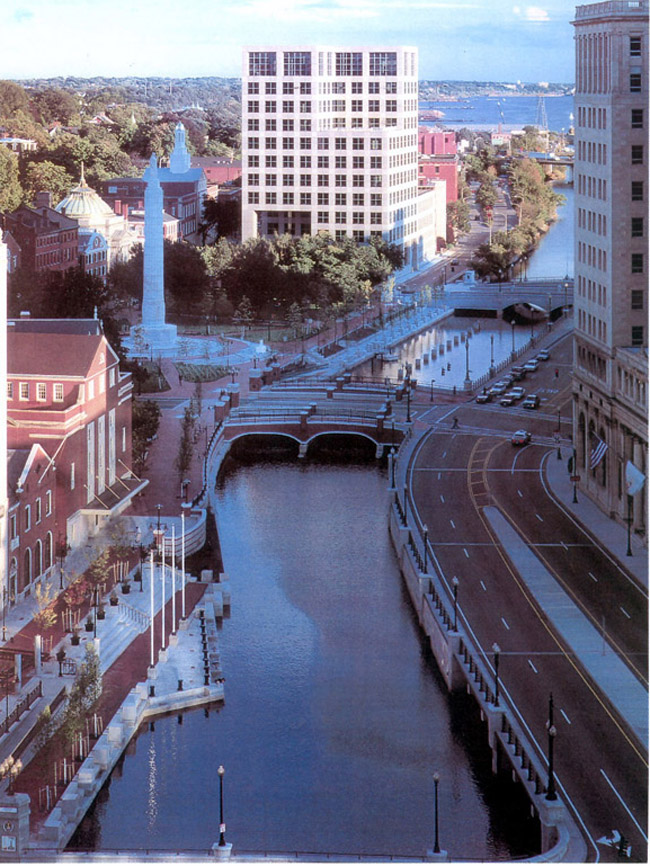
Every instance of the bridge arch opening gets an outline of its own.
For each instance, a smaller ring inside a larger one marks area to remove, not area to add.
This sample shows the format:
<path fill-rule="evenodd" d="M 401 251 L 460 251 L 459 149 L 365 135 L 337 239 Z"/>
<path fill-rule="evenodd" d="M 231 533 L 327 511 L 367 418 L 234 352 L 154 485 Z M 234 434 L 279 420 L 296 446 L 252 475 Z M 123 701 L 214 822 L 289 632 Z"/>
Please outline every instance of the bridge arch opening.
<path fill-rule="evenodd" d="M 376 461 L 377 443 L 369 437 L 359 433 L 322 433 L 315 436 L 307 442 L 306 458 L 312 461 L 338 463 L 371 463 Z"/>
<path fill-rule="evenodd" d="M 245 433 L 235 438 L 230 447 L 229 456 L 244 464 L 259 462 L 260 460 L 278 462 L 297 459 L 299 455 L 300 442 L 294 437 L 280 433 L 269 433 L 265 434 Z"/>

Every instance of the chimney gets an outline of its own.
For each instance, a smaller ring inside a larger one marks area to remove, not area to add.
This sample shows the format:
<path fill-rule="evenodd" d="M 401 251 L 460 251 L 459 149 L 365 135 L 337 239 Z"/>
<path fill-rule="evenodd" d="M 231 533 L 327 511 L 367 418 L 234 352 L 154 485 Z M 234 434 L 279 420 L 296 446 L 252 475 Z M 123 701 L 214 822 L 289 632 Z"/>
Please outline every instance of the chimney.
<path fill-rule="evenodd" d="M 35 206 L 42 208 L 42 207 L 51 208 L 52 204 L 52 199 L 51 192 L 47 191 L 41 191 L 36 193 L 35 200 Z"/>

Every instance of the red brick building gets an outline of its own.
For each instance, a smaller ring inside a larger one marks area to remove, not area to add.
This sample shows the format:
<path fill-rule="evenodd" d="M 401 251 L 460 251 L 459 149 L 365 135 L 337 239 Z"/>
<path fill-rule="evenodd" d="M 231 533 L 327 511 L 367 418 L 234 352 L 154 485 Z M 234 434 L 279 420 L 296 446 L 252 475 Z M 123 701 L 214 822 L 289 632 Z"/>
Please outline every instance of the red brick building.
<path fill-rule="evenodd" d="M 460 166 L 455 135 L 454 131 L 432 130 L 421 126 L 418 131 L 419 151 L 419 187 L 426 187 L 429 180 L 435 181 L 444 180 L 446 184 L 446 197 L 447 203 L 454 202 L 458 199 L 458 177 Z"/>
<path fill-rule="evenodd" d="M 457 154 L 457 149 L 455 133 L 452 131 L 434 130 L 424 127 L 419 127 L 418 134 L 419 153 L 423 155 L 434 155 Z"/>
<path fill-rule="evenodd" d="M 20 247 L 20 262 L 22 266 L 37 271 L 64 271 L 79 264 L 79 242 L 77 222 L 59 213 L 47 204 L 38 203 L 34 208 L 23 204 L 14 212 L 5 214 L 3 218 L 4 227 L 12 236 Z"/>
<path fill-rule="evenodd" d="M 100 529 L 102 524 L 128 507 L 133 496 L 146 485 L 131 472 L 131 412 L 132 384 L 130 374 L 120 373 L 118 357 L 104 337 L 99 320 L 34 320 L 28 318 L 9 321 L 7 331 L 8 369 L 7 390 L 8 446 L 14 453 L 13 477 L 26 481 L 10 489 L 11 512 L 15 517 L 16 534 L 10 540 L 15 593 L 24 593 L 38 574 L 53 565 L 53 545 L 64 541 L 74 548 Z M 34 517 L 40 507 L 41 521 L 37 523 Z"/>

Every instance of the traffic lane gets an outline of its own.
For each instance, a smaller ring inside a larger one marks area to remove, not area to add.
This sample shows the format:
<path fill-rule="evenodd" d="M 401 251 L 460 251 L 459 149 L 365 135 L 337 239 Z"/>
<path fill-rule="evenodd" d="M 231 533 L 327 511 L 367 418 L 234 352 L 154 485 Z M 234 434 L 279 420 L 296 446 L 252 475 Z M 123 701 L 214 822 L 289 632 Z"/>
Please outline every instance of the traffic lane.
<path fill-rule="evenodd" d="M 581 672 L 561 653 L 557 641 L 545 626 L 543 619 L 528 600 L 524 589 L 504 569 L 503 561 L 492 545 L 473 546 L 461 536 L 455 544 L 434 541 L 432 545 L 437 561 L 448 580 L 455 574 L 459 580 L 458 600 L 462 623 L 468 622 L 478 642 L 486 651 L 489 662 L 493 664 L 492 644 L 496 641 L 501 649 L 500 679 L 529 725 L 544 755 L 546 708 L 549 693 L 554 694 L 557 705 L 571 722 L 568 755 L 559 752 L 556 765 L 559 777 L 595 832 L 601 835 L 612 830 L 608 823 L 615 817 L 618 826 L 632 833 L 624 808 L 616 802 L 602 775 L 583 792 L 574 783 L 574 778 L 581 778 L 585 767 L 592 767 L 598 755 L 602 757 L 597 769 L 603 769 L 614 781 L 627 803 L 642 804 L 646 781 L 645 767 L 632 747 L 626 732 L 607 715 L 606 707 L 593 691 Z M 470 550 L 470 558 L 464 556 L 463 549 Z"/>
<path fill-rule="evenodd" d="M 647 652 L 648 638 L 648 593 L 622 571 L 599 546 L 557 504 L 547 493 L 540 472 L 541 459 L 549 450 L 532 445 L 519 451 L 517 465 L 505 448 L 497 448 L 492 456 L 489 484 L 496 503 L 518 526 L 522 535 L 591 620 L 593 625 L 612 637 L 632 668 L 647 684 L 648 666 Z M 549 459 L 557 459 L 553 451 Z"/>
<path fill-rule="evenodd" d="M 468 465 L 478 437 L 453 432 L 439 433 L 432 431 L 420 446 L 413 462 L 409 485 L 412 501 L 417 503 L 421 520 L 427 526 L 430 539 L 445 540 L 449 543 L 455 543 L 456 522 L 464 524 L 463 537 L 472 537 L 472 543 L 488 542 L 483 523 L 475 512 L 466 513 L 465 503 Z"/>
<path fill-rule="evenodd" d="M 567 769 L 566 776 L 581 775 L 583 766 L 593 766 L 594 759 L 603 749 L 603 735 L 607 738 L 609 753 L 602 769 L 618 783 L 618 788 L 630 802 L 638 803 L 645 789 L 645 770 L 635 771 L 629 763 L 637 758 L 624 732 L 612 724 L 603 704 L 590 689 L 586 679 L 559 652 L 558 644 L 525 594 L 519 581 L 513 591 L 513 574 L 503 578 L 505 567 L 493 544 L 477 544 L 476 533 L 462 535 L 452 529 L 448 521 L 451 507 L 460 528 L 463 511 L 468 512 L 468 496 L 463 509 L 459 487 L 459 472 L 450 472 L 440 478 L 450 481 L 449 502 L 441 528 L 445 530 L 430 544 L 448 584 L 453 574 L 459 577 L 459 605 L 462 620 L 466 615 L 480 643 L 488 649 L 496 639 L 509 660 L 503 674 L 505 686 L 509 689 L 537 737 L 544 737 L 544 724 L 532 722 L 550 691 L 555 691 L 557 702 L 578 730 L 576 719 L 584 720 L 585 730 L 579 732 L 580 748 L 570 752 L 579 759 Z M 614 815 L 620 826 L 624 825 L 626 812 L 621 805 L 609 801 L 613 795 L 601 773 L 592 797 L 581 796 L 597 832 L 606 833 L 612 829 L 608 825 Z M 422 510 L 422 518 L 433 522 L 439 510 L 436 506 L 432 511 Z M 531 677 L 535 686 L 535 695 L 528 695 Z"/>

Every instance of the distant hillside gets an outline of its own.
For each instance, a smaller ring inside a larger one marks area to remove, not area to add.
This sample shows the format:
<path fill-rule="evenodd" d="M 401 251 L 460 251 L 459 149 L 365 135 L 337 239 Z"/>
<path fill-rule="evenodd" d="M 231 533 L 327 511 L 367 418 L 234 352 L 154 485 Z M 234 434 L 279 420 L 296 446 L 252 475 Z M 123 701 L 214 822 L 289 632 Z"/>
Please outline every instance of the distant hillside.
<path fill-rule="evenodd" d="M 509 96 L 566 95 L 573 92 L 574 85 L 565 83 L 519 83 L 480 81 L 447 81 L 421 80 L 419 84 L 419 93 L 420 99 L 432 101 L 443 101 L 449 99 L 469 98 L 480 96 Z"/>
<path fill-rule="evenodd" d="M 200 78 L 165 79 L 154 77 L 126 77 L 120 78 L 98 77 L 86 79 L 70 76 L 47 79 L 26 79 L 18 82 L 27 89 L 42 90 L 48 88 L 59 88 L 83 94 L 86 99 L 105 102 L 107 108 L 113 103 L 125 104 L 140 103 L 162 112 L 177 112 L 195 106 L 207 110 L 220 107 L 241 99 L 241 80 L 237 78 L 208 77 Z M 427 100 L 440 100 L 492 95 L 534 95 L 569 94 L 574 85 L 565 83 L 518 83 L 483 81 L 449 81 L 421 80 L 419 98 Z"/>

